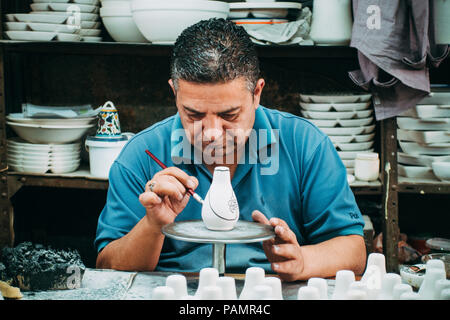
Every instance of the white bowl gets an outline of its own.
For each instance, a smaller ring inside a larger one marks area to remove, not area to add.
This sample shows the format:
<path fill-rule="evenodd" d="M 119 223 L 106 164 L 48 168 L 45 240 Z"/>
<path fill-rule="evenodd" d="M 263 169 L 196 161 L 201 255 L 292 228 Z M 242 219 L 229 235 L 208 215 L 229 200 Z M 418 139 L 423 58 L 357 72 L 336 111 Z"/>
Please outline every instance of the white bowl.
<path fill-rule="evenodd" d="M 369 117 L 367 118 L 356 119 L 346 120 L 336 120 L 338 119 L 332 120 L 322 120 L 312 119 L 308 120 L 310 121 L 320 128 L 327 127 L 335 127 L 339 125 L 341 126 L 339 127 L 352 127 L 367 126 L 371 124 L 373 120 L 373 117 Z"/>
<path fill-rule="evenodd" d="M 31 154 L 25 153 L 27 154 L 21 153 L 13 153 L 8 151 L 7 157 L 8 159 L 16 162 L 27 161 L 47 162 L 51 159 L 49 154 Z"/>
<path fill-rule="evenodd" d="M 102 8 L 118 7 L 126 9 L 127 7 L 129 11 L 130 5 L 132 0 L 103 0 L 102 3 Z M 130 12 L 131 14 L 131 11 Z"/>
<path fill-rule="evenodd" d="M 414 155 L 440 155 L 444 156 L 446 155 L 450 155 L 450 143 L 435 144 L 427 145 L 421 145 L 417 143 L 413 142 L 409 142 L 399 141 L 399 143 L 403 152 Z"/>
<path fill-rule="evenodd" d="M 101 33 L 101 29 L 80 29 L 79 32 L 80 36 L 84 37 L 89 36 L 87 37 L 92 37 L 99 36 Z"/>
<path fill-rule="evenodd" d="M 139 30 L 131 15 L 129 16 L 123 15 L 121 16 L 105 15 L 101 18 L 106 29 L 110 35 L 115 41 L 120 42 L 127 42 L 148 43 L 147 39 L 145 38 Z M 111 8 L 101 8 L 102 10 Z"/>
<path fill-rule="evenodd" d="M 301 101 L 306 102 L 319 103 L 323 104 L 328 103 L 326 104 L 333 103 L 344 103 L 342 104 L 367 102 L 371 100 L 372 94 L 347 94 L 343 93 L 341 94 L 325 94 L 321 95 L 315 94 L 311 95 L 305 94 L 300 94 Z"/>
<path fill-rule="evenodd" d="M 86 125 L 90 124 L 99 118 L 95 116 L 91 117 L 75 118 L 32 118 L 25 117 L 23 113 L 11 113 L 5 117 L 9 121 L 27 124 L 53 125 L 61 126 L 70 125 Z"/>
<path fill-rule="evenodd" d="M 374 132 L 370 134 L 364 135 L 355 135 L 341 136 L 337 136 L 329 135 L 330 140 L 334 143 L 352 143 L 356 142 L 357 143 L 373 141 L 373 139 L 375 136 Z"/>
<path fill-rule="evenodd" d="M 302 108 L 309 111 L 327 112 L 327 111 L 350 112 L 360 111 L 365 110 L 371 105 L 371 101 L 364 102 L 360 103 L 309 103 L 300 101 L 299 103 Z"/>
<path fill-rule="evenodd" d="M 437 118 L 423 119 L 419 119 L 408 117 L 397 117 L 397 124 L 400 129 L 409 130 L 422 130 L 437 131 L 441 131 L 450 130 L 450 118 Z"/>
<path fill-rule="evenodd" d="M 335 143 L 335 147 L 340 151 L 353 151 L 366 150 L 372 147 L 374 143 L 374 141 L 370 141 L 372 142 L 353 143 Z"/>
<path fill-rule="evenodd" d="M 397 152 L 398 158 L 398 162 L 402 164 L 417 166 L 426 166 L 430 168 L 432 168 L 432 163 L 435 162 L 450 162 L 450 156 L 436 156 L 418 155 L 414 155 L 408 154 L 401 152 Z"/>
<path fill-rule="evenodd" d="M 321 119 L 325 120 L 354 119 L 366 118 L 371 116 L 373 112 L 372 110 L 368 110 L 351 112 L 324 112 L 310 111 L 306 111 L 302 110 L 301 113 L 304 117 L 312 119 L 317 119 L 321 120 Z"/>
<path fill-rule="evenodd" d="M 450 182 L 450 162 L 433 162 L 432 164 L 432 168 L 434 173 L 440 180 Z"/>
<path fill-rule="evenodd" d="M 62 144 L 76 141 L 81 139 L 86 134 L 88 130 L 96 125 L 96 124 L 73 126 L 54 126 L 46 125 L 24 124 L 7 121 L 7 124 L 11 126 L 18 136 L 27 141 L 33 143 L 49 143 Z"/>
<path fill-rule="evenodd" d="M 206 20 L 212 18 L 221 18 L 226 19 L 230 10 L 228 3 L 220 1 L 192 0 L 193 1 L 175 0 L 170 1 L 162 0 L 147 1 L 145 0 L 133 0 L 131 4 L 131 9 L 135 23 L 140 31 L 149 42 L 160 44 L 173 44 L 184 29 L 202 20 Z"/>
<path fill-rule="evenodd" d="M 50 3 L 36 3 L 30 4 L 32 11 L 39 11 L 62 12 L 68 12 L 68 10 L 72 10 L 72 8 L 78 8 L 73 10 L 79 10 L 79 12 L 84 13 L 97 13 L 99 8 L 96 6 L 82 4 L 64 3 L 52 3 L 48 2 Z"/>
<path fill-rule="evenodd" d="M 56 174 L 67 173 L 75 171 L 79 168 L 80 163 L 78 162 L 79 163 L 75 163 L 67 165 L 52 165 L 50 166 L 50 170 L 51 172 Z"/>
<path fill-rule="evenodd" d="M 47 172 L 49 168 L 49 166 L 48 165 L 42 166 L 24 165 L 20 164 L 15 164 L 11 163 L 7 165 L 14 171 L 28 173 L 35 173 L 42 174 Z"/>
<path fill-rule="evenodd" d="M 398 164 L 398 172 L 399 176 L 418 179 L 427 179 L 436 180 L 436 178 L 431 168 L 427 167 L 419 166 L 410 166 L 406 165 Z"/>
<path fill-rule="evenodd" d="M 16 158 L 9 156 L 7 158 L 7 162 L 10 164 L 16 165 L 35 166 L 46 166 L 49 164 L 49 160 L 47 159 L 41 159 L 33 158 L 35 159 L 27 158 Z"/>

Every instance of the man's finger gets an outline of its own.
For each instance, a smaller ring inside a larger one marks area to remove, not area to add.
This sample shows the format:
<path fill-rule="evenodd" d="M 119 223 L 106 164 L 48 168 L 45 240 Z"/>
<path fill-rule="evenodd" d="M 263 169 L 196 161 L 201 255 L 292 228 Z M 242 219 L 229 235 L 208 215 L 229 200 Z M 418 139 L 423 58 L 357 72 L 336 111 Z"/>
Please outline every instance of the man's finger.
<path fill-rule="evenodd" d="M 270 223 L 274 228 L 275 233 L 278 239 L 285 242 L 293 243 L 297 243 L 297 240 L 295 235 L 293 231 L 292 231 L 284 220 L 276 218 L 272 218 L 271 220 L 270 218 Z"/>
<path fill-rule="evenodd" d="M 254 210 L 252 213 L 252 219 L 256 222 L 257 222 L 268 225 L 270 224 L 269 220 L 264 214 L 257 210 Z"/>
<path fill-rule="evenodd" d="M 162 203 L 162 199 L 156 194 L 153 192 L 152 192 L 148 191 L 150 192 L 145 192 L 140 195 L 139 198 L 140 203 L 145 207 L 152 207 L 156 205 L 158 205 Z"/>
<path fill-rule="evenodd" d="M 184 185 L 185 188 L 189 188 L 196 189 L 198 185 L 198 181 L 197 178 L 188 175 L 187 173 L 180 169 L 176 167 L 170 167 L 156 173 L 153 177 L 153 178 L 165 175 L 167 175 L 175 177 L 180 183 Z"/>

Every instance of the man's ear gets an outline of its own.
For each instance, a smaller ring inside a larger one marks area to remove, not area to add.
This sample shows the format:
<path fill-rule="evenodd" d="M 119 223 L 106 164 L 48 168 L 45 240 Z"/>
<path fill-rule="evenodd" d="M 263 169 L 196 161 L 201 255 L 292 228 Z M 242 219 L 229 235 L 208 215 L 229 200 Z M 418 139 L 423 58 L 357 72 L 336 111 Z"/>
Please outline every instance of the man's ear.
<path fill-rule="evenodd" d="M 169 86 L 170 86 L 175 97 L 176 97 L 176 93 L 175 86 L 172 79 L 170 79 L 168 80 Z"/>
<path fill-rule="evenodd" d="M 265 81 L 263 78 L 259 78 L 257 82 L 254 90 L 253 97 L 255 104 L 255 109 L 257 109 L 259 105 L 260 99 L 263 89 L 265 85 Z"/>

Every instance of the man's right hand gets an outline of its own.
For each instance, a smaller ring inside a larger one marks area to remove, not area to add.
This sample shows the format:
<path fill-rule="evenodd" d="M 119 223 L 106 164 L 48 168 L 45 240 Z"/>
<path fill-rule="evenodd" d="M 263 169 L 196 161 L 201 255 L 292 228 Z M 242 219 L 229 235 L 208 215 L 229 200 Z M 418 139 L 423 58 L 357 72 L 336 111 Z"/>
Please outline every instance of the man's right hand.
<path fill-rule="evenodd" d="M 187 175 L 184 171 L 176 167 L 169 167 L 155 174 L 151 180 L 147 182 L 144 193 L 139 196 L 139 201 L 146 209 L 146 216 L 152 225 L 160 227 L 173 222 L 178 214 L 183 210 L 189 201 L 190 195 L 187 191 L 187 188 L 196 189 L 198 185 L 198 181 L 195 177 Z"/>

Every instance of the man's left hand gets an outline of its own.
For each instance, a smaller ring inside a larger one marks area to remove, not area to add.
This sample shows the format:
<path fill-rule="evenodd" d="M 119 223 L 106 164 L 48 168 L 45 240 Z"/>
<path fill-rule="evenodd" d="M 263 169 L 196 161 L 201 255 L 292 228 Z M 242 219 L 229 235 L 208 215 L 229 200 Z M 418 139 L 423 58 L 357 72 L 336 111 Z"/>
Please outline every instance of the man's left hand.
<path fill-rule="evenodd" d="M 256 210 L 252 212 L 252 219 L 256 222 L 271 225 L 274 229 L 276 236 L 275 238 L 263 241 L 263 248 L 273 270 L 278 273 L 281 279 L 285 281 L 294 281 L 299 279 L 304 267 L 304 260 L 302 254 L 302 250 L 293 231 L 292 231 L 284 220 L 276 218 L 267 219 L 265 215 L 259 211 Z"/>

